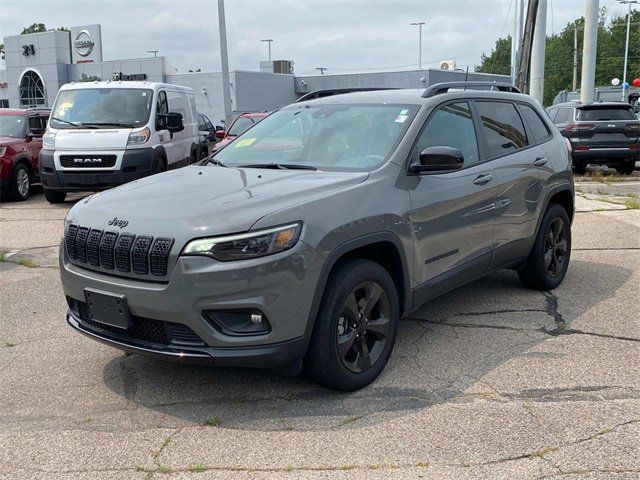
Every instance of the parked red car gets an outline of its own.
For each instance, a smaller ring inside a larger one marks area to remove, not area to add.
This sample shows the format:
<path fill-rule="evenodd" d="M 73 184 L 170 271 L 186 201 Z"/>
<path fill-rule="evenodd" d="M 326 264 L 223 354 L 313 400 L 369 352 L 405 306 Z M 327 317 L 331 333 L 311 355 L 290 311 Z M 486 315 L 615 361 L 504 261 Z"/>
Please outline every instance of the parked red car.
<path fill-rule="evenodd" d="M 237 137 L 269 115 L 271 113 L 265 112 L 259 113 L 242 113 L 233 121 L 228 129 L 216 131 L 216 136 L 221 139 L 213 148 L 214 152 L 218 151 Z"/>
<path fill-rule="evenodd" d="M 10 109 L 2 108 L 0 112 L 0 193 L 3 198 L 18 200 L 26 200 L 31 192 L 31 185 L 39 181 L 38 155 L 42 147 L 42 136 L 47 126 L 50 110 L 42 109 Z"/>

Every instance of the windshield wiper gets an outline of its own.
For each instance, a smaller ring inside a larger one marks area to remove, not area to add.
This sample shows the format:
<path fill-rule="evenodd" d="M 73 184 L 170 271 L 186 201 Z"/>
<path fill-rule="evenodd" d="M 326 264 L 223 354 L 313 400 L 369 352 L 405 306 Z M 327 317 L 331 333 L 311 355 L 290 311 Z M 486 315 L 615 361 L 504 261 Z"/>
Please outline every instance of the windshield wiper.
<path fill-rule="evenodd" d="M 239 165 L 238 168 L 267 168 L 271 169 L 294 170 L 317 170 L 317 168 L 309 165 L 294 164 L 278 163 L 266 163 L 262 164 L 253 164 Z"/>
<path fill-rule="evenodd" d="M 82 127 L 78 124 L 62 119 L 55 117 L 51 117 L 51 120 L 53 120 L 70 125 L 77 128 L 81 128 Z"/>
<path fill-rule="evenodd" d="M 213 155 L 210 155 L 204 159 L 202 164 L 203 166 L 210 163 L 214 165 L 224 167 L 228 167 L 220 161 L 216 159 L 215 159 Z"/>
<path fill-rule="evenodd" d="M 134 125 L 129 123 L 111 122 L 101 122 L 103 123 L 95 122 L 90 122 L 88 123 L 84 123 L 80 124 L 81 126 L 86 127 L 91 127 L 112 126 L 130 128 L 134 128 Z"/>

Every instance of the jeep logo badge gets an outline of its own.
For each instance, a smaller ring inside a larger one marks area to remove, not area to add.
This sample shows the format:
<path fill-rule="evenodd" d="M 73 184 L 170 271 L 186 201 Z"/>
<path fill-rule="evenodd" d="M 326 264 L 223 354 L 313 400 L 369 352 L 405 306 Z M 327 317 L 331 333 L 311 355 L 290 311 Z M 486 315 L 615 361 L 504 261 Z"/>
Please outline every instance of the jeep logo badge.
<path fill-rule="evenodd" d="M 91 53 L 95 44 L 90 34 L 87 30 L 83 30 L 78 33 L 74 42 L 74 46 L 76 51 L 80 56 L 85 57 L 89 56 Z"/>
<path fill-rule="evenodd" d="M 115 226 L 122 228 L 126 227 L 130 221 L 118 219 L 119 218 L 115 217 L 113 219 L 108 222 L 108 225 Z"/>

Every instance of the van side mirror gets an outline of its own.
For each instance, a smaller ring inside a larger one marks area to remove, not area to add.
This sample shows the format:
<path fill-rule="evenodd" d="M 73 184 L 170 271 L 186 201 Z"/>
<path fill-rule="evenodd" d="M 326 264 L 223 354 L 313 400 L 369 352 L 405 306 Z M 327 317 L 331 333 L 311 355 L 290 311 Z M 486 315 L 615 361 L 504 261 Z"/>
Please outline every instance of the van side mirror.
<path fill-rule="evenodd" d="M 419 160 L 420 164 L 411 164 L 410 171 L 416 173 L 428 174 L 433 173 L 444 173 L 462 169 L 464 164 L 464 160 L 462 152 L 455 148 L 444 146 L 435 146 L 426 148 L 420 153 Z"/>
<path fill-rule="evenodd" d="M 175 112 L 170 112 L 166 114 L 159 114 L 158 119 L 161 127 L 168 130 L 172 133 L 183 131 L 184 129 L 183 117 L 182 114 Z"/>
<path fill-rule="evenodd" d="M 28 134 L 35 137 L 42 137 L 45 131 L 43 119 L 41 117 L 37 117 L 29 117 L 28 122 Z"/>

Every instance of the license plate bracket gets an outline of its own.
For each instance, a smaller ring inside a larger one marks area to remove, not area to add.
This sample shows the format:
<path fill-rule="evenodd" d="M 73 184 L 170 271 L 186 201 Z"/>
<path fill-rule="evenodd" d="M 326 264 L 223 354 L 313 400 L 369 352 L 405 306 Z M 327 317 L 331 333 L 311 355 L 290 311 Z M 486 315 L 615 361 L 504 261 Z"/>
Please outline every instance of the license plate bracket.
<path fill-rule="evenodd" d="M 88 305 L 92 320 L 101 323 L 126 330 L 133 325 L 133 319 L 128 307 L 125 295 L 119 295 L 88 288 L 84 288 L 86 303 Z"/>

